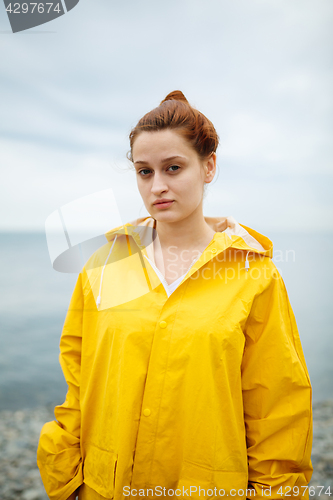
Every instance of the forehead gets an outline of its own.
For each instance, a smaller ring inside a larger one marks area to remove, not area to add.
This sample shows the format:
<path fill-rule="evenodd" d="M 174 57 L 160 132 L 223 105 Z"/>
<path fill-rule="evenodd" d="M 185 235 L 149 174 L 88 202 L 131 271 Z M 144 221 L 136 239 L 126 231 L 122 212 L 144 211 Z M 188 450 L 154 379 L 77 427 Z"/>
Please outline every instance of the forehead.
<path fill-rule="evenodd" d="M 196 151 L 191 146 L 178 132 L 170 129 L 148 132 L 145 131 L 140 133 L 134 141 L 132 153 L 134 163 L 137 161 L 160 161 L 164 158 L 178 155 L 182 156 L 191 157 L 196 155 Z"/>

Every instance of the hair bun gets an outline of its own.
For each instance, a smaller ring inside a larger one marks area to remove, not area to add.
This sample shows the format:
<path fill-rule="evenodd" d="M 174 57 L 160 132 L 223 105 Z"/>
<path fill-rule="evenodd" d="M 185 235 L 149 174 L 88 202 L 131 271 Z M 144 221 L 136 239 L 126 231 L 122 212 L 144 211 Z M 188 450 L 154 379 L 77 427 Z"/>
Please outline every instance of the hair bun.
<path fill-rule="evenodd" d="M 189 104 L 189 103 L 183 93 L 179 90 L 174 90 L 176 91 L 171 92 L 162 100 L 160 104 L 164 103 L 165 101 L 174 100 L 181 101 L 186 103 Z"/>
<path fill-rule="evenodd" d="M 160 105 L 144 115 L 138 122 L 136 126 L 132 129 L 129 136 L 130 142 L 130 150 L 127 157 L 133 163 L 133 145 L 138 135 L 144 132 L 151 132 L 169 129 L 177 131 L 196 152 L 201 160 L 207 160 L 216 150 L 219 143 L 219 138 L 215 129 L 211 121 L 188 102 L 183 93 L 179 89 L 169 93 L 160 104 Z"/>

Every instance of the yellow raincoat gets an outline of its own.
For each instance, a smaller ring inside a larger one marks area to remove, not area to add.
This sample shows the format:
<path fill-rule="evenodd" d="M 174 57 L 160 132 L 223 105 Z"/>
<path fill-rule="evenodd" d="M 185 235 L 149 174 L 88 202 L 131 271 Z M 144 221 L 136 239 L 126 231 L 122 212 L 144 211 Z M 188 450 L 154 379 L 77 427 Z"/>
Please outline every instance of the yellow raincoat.
<path fill-rule="evenodd" d="M 46 423 L 42 429 L 38 446 L 37 461 L 49 499 L 64 500 L 83 483 L 107 499 L 160 498 L 185 498 L 200 499 L 225 497 L 246 498 L 301 499 L 309 498 L 306 488 L 312 473 L 311 459 L 312 431 L 311 385 L 294 316 L 282 278 L 271 260 L 273 248 L 270 240 L 251 229 L 237 223 L 232 217 L 222 218 L 205 217 L 206 222 L 216 231 L 213 239 L 189 270 L 176 290 L 169 296 L 156 269 L 148 240 L 155 222 L 150 216 L 117 228 L 106 234 L 108 242 L 92 255 L 79 274 L 64 324 L 60 346 L 60 361 L 68 386 L 66 401 L 55 408 L 56 421 Z"/>

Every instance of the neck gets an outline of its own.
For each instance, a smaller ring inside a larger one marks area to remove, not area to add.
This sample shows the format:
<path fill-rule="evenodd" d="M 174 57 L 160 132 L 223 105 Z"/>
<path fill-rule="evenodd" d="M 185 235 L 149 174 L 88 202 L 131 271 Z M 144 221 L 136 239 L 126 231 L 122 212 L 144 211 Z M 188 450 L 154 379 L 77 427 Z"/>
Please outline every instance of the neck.
<path fill-rule="evenodd" d="M 171 246 L 176 246 L 179 251 L 186 249 L 196 249 L 202 245 L 204 249 L 214 237 L 215 232 L 205 221 L 202 211 L 199 210 L 194 212 L 189 216 L 177 222 L 172 222 L 156 221 L 156 229 L 159 241 L 162 248 L 167 248 Z"/>

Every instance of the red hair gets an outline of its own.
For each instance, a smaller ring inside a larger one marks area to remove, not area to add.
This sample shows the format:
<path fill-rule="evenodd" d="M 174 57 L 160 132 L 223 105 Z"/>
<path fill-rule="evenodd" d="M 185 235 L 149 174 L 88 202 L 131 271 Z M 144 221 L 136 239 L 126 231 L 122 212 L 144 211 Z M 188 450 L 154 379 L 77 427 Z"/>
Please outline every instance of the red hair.
<path fill-rule="evenodd" d="M 219 142 L 219 138 L 211 121 L 203 114 L 191 106 L 181 91 L 177 90 L 170 93 L 161 101 L 160 105 L 143 116 L 129 134 L 130 144 L 130 150 L 127 156 L 129 160 L 133 162 L 132 152 L 135 139 L 142 132 L 146 131 L 151 132 L 163 130 L 169 128 L 175 130 L 185 138 L 195 150 L 202 160 L 208 158 L 211 154 L 216 152 Z"/>

